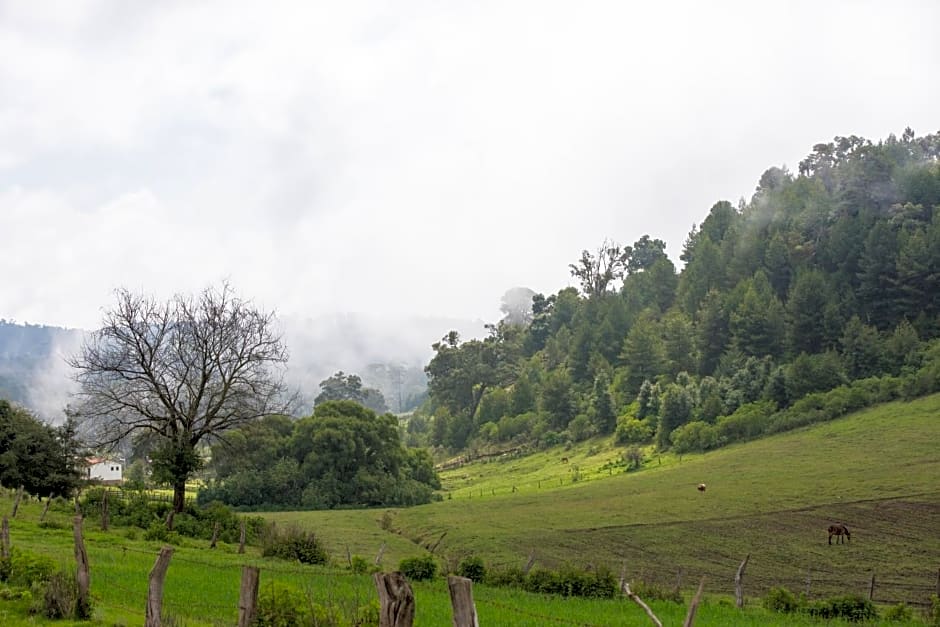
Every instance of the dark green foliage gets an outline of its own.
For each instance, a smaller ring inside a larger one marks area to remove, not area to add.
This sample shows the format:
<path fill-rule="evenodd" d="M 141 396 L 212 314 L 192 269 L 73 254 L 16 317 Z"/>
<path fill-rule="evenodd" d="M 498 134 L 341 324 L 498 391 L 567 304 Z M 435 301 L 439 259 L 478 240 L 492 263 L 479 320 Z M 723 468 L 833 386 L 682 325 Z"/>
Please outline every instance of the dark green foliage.
<path fill-rule="evenodd" d="M 456 574 L 470 579 L 477 583 L 485 582 L 487 569 L 481 557 L 475 556 L 468 556 L 459 563 Z"/>
<path fill-rule="evenodd" d="M 823 620 L 840 619 L 852 621 L 865 621 L 877 618 L 877 612 L 871 601 L 858 595 L 848 595 L 843 597 L 836 597 L 807 604 L 805 610 L 809 615 Z"/>
<path fill-rule="evenodd" d="M 494 569 L 487 572 L 486 580 L 487 584 L 496 587 L 525 588 L 526 574 L 521 568 L 515 567 L 509 567 L 507 568 Z"/>
<path fill-rule="evenodd" d="M 902 602 L 885 610 L 884 619 L 888 621 L 909 622 L 914 619 L 914 613 L 912 609 Z"/>
<path fill-rule="evenodd" d="M 41 614 L 46 618 L 56 620 L 75 617 L 80 620 L 89 620 L 92 615 L 92 609 L 90 601 L 86 599 L 83 603 L 78 603 L 78 589 L 74 572 L 59 570 L 52 573 L 46 581 L 33 583 L 34 598 L 33 605 L 31 609 L 32 613 Z"/>
<path fill-rule="evenodd" d="M 290 526 L 285 528 L 269 529 L 262 539 L 262 555 L 266 557 L 276 557 L 306 564 L 325 564 L 329 562 L 329 555 L 322 543 L 312 531 L 307 531 L 295 526 Z"/>
<path fill-rule="evenodd" d="M 363 387 L 361 379 L 357 374 L 345 374 L 339 371 L 327 379 L 321 381 L 319 385 L 321 392 L 314 400 L 315 406 L 329 401 L 346 400 L 356 402 L 378 413 L 389 411 L 381 391 L 371 388 Z"/>
<path fill-rule="evenodd" d="M 0 486 L 15 489 L 22 485 L 27 493 L 42 496 L 53 494 L 69 495 L 80 483 L 80 473 L 75 462 L 80 452 L 75 437 L 75 423 L 68 421 L 59 427 L 51 427 L 45 424 L 25 410 L 14 406 L 5 400 L 0 399 Z"/>
<path fill-rule="evenodd" d="M 536 568 L 529 573 L 523 586 L 525 590 L 532 592 L 568 596 L 596 598 L 612 598 L 618 590 L 616 578 L 610 570 L 605 568 L 589 571 L 570 567 L 566 567 L 558 571 Z"/>
<path fill-rule="evenodd" d="M 607 275 L 596 262 L 613 246 L 606 242 L 598 254 L 586 253 L 574 267 L 584 293 L 568 287 L 551 296 L 534 295 L 531 327 L 516 326 L 518 336 L 495 332 L 489 338 L 461 343 L 456 336 L 441 342 L 428 370 L 433 382 L 428 410 L 435 416 L 433 443 L 457 449 L 471 443 L 526 439 L 543 444 L 589 435 L 579 416 L 587 416 L 598 435 L 614 429 L 602 389 L 607 386 L 616 416 L 655 417 L 659 448 L 670 447 L 672 432 L 690 422 L 703 422 L 679 433 L 680 449 L 695 450 L 832 418 L 857 408 L 892 398 L 913 398 L 939 387 L 940 366 L 925 370 L 926 347 L 940 335 L 940 172 L 940 133 L 918 138 L 908 130 L 901 139 L 892 136 L 878 144 L 854 135 L 815 145 L 795 175 L 780 167 L 766 170 L 750 203 L 715 202 L 700 228 L 693 226 L 679 258 L 686 263 L 679 275 L 660 241 L 646 235 L 626 249 L 623 284 L 619 293 L 608 289 L 623 267 Z M 736 409 L 756 403 L 768 403 L 781 409 L 746 411 L 735 417 Z M 496 387 L 510 392 L 511 403 L 501 402 Z M 639 393 L 639 411 L 625 411 Z M 853 381 L 873 378 L 878 382 L 855 387 Z M 633 439 L 620 430 L 616 436 L 621 443 Z M 477 417 L 481 397 L 489 400 Z M 677 382 L 687 372 L 690 381 Z"/>
<path fill-rule="evenodd" d="M 213 447 L 213 466 L 218 478 L 199 492 L 199 503 L 218 500 L 231 505 L 254 509 L 277 509 L 298 508 L 321 509 L 352 505 L 380 506 L 387 505 L 412 505 L 432 501 L 433 490 L 441 487 L 430 454 L 421 450 L 404 448 L 401 443 L 398 420 L 390 414 L 379 415 L 354 401 L 330 401 L 317 406 L 312 416 L 292 422 L 274 421 L 231 433 L 233 451 L 221 443 Z M 267 455 L 258 455 L 249 450 L 254 441 Z M 235 463 L 234 454 L 245 451 L 240 463 Z M 220 463 L 216 464 L 216 450 Z"/>
<path fill-rule="evenodd" d="M 437 563 L 435 558 L 431 555 L 420 557 L 404 558 L 399 564 L 399 570 L 404 574 L 406 578 L 412 581 L 420 581 L 433 579 L 437 572 Z"/>
<path fill-rule="evenodd" d="M 639 580 L 631 584 L 631 590 L 641 598 L 648 601 L 666 601 L 674 603 L 682 603 L 683 599 L 679 590 L 675 588 L 669 588 Z"/>
<path fill-rule="evenodd" d="M 0 580 L 13 587 L 29 588 L 36 584 L 41 584 L 48 581 L 56 571 L 56 565 L 52 558 L 22 550 L 14 546 L 11 550 L 10 557 L 0 561 Z"/>
<path fill-rule="evenodd" d="M 792 613 L 800 610 L 800 601 L 794 594 L 784 587 L 773 587 L 767 593 L 763 601 L 763 606 L 772 611 L 783 613 Z"/>

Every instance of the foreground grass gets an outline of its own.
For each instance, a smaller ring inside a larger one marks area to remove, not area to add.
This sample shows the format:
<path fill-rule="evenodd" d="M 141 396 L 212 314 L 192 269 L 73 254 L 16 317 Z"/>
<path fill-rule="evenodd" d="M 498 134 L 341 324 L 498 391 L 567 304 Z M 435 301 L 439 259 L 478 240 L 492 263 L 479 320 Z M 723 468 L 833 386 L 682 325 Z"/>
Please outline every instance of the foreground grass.
<path fill-rule="evenodd" d="M 166 580 L 163 613 L 181 625 L 215 627 L 234 624 L 237 618 L 237 597 L 242 566 L 247 564 L 261 567 L 262 593 L 272 585 L 287 586 L 305 592 L 310 602 L 334 609 L 341 616 L 352 616 L 359 609 L 377 603 L 377 596 L 370 576 L 356 575 L 340 567 L 312 567 L 261 558 L 252 546 L 245 555 L 237 554 L 235 546 L 223 545 L 211 551 L 205 542 L 185 540 L 175 550 Z M 0 625 L 134 625 L 143 623 L 148 575 L 161 545 L 141 540 L 142 530 L 116 529 L 102 533 L 91 520 L 86 521 L 85 539 L 90 563 L 94 616 L 91 622 L 50 621 L 28 614 L 29 600 L 0 600 Z M 535 627 L 549 624 L 595 626 L 641 625 L 648 621 L 637 606 L 625 599 L 598 600 L 561 598 L 478 585 L 473 589 L 481 624 L 514 627 Z M 68 570 L 74 568 L 70 511 L 51 509 L 45 525 L 39 525 L 40 503 L 22 503 L 17 518 L 11 521 L 11 540 L 14 548 L 46 555 Z M 734 608 L 728 598 L 709 596 L 699 609 L 696 625 L 817 625 L 821 623 L 802 617 L 769 613 L 753 603 L 743 611 Z M 415 624 L 419 627 L 435 627 L 450 624 L 451 612 L 446 583 L 441 577 L 432 581 L 414 583 L 417 610 Z M 685 605 L 652 601 L 651 606 L 666 624 L 681 624 L 686 612 Z M 0 500 L 0 507 L 9 506 L 10 500 Z"/>

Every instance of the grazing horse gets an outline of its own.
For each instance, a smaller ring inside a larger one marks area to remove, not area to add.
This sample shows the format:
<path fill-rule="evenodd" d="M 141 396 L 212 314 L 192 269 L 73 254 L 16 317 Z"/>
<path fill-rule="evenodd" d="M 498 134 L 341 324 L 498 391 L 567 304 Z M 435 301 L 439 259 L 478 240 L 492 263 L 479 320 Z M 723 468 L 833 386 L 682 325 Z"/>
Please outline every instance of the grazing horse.
<path fill-rule="evenodd" d="M 828 541 L 830 545 L 832 544 L 831 540 L 833 536 L 837 536 L 837 543 L 844 543 L 845 538 L 851 541 L 851 535 L 847 526 L 841 523 L 833 524 L 828 527 L 828 535 L 829 533 Z"/>
<path fill-rule="evenodd" d="M 697 485 L 697 490 L 701 492 L 705 492 L 706 490 L 706 485 L 705 483 L 701 483 Z"/>

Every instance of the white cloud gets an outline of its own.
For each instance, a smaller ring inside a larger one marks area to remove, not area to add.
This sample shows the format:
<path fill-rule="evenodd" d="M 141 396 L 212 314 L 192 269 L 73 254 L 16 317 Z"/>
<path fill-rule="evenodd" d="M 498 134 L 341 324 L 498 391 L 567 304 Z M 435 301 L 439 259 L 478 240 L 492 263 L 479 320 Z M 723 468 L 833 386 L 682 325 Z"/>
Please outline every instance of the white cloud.
<path fill-rule="evenodd" d="M 716 200 L 749 196 L 762 170 L 785 162 L 792 167 L 817 142 L 852 133 L 879 138 L 910 125 L 922 133 L 935 131 L 939 87 L 931 80 L 940 52 L 933 30 L 940 12 L 932 2 L 876 3 L 671 3 L 665 4 L 514 2 L 469 3 L 134 3 L 100 2 L 0 4 L 0 229 L 7 252 L 0 256 L 0 317 L 77 326 L 93 326 L 114 287 L 123 285 L 160 294 L 194 290 L 227 276 L 240 291 L 286 313 L 302 315 L 332 311 L 429 312 L 442 315 L 496 318 L 500 294 L 515 284 L 551 293 L 569 283 L 566 264 L 607 237 L 630 243 L 646 233 L 665 239 L 675 259 L 686 234 Z"/>

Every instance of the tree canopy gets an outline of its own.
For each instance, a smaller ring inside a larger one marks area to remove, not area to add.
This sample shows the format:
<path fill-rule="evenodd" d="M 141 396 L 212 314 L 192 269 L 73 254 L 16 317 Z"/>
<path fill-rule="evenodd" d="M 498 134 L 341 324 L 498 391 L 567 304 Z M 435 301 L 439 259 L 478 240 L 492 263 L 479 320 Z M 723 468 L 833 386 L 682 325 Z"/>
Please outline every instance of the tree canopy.
<path fill-rule="evenodd" d="M 911 389 L 933 389 L 915 377 L 940 334 L 940 134 L 918 137 L 910 130 L 876 143 L 853 135 L 815 145 L 795 174 L 776 166 L 763 173 L 750 200 L 714 202 L 699 226 L 693 225 L 679 259 L 685 263 L 680 272 L 666 254 L 664 241 L 644 234 L 627 247 L 606 239 L 595 252 L 586 250 L 568 267 L 581 286 L 531 296 L 531 318 L 523 325 L 493 325 L 489 337 L 464 341 L 452 333 L 433 346 L 435 353 L 428 365 L 429 399 L 422 411 L 425 442 L 454 449 L 519 441 L 542 444 L 613 432 L 622 421 L 633 420 L 630 433 L 651 433 L 662 448 L 672 446 L 672 432 L 690 422 L 736 424 L 740 407 L 786 409 L 804 397 L 867 377 L 913 376 Z M 717 442 L 713 432 L 698 425 L 679 433 L 681 443 Z"/>
<path fill-rule="evenodd" d="M 174 512 L 183 511 L 186 480 L 202 465 L 196 446 L 220 436 L 227 431 L 272 414 L 284 413 L 287 408 L 282 377 L 288 355 L 275 324 L 275 315 L 256 309 L 251 303 L 236 296 L 228 283 L 218 289 L 208 288 L 197 297 L 177 295 L 165 302 L 123 289 L 116 291 L 117 305 L 106 311 L 101 328 L 86 339 L 79 354 L 69 360 L 80 388 L 73 414 L 97 446 L 113 446 L 132 436 L 147 435 L 158 443 L 152 455 L 155 471 L 171 479 L 174 489 Z"/>

